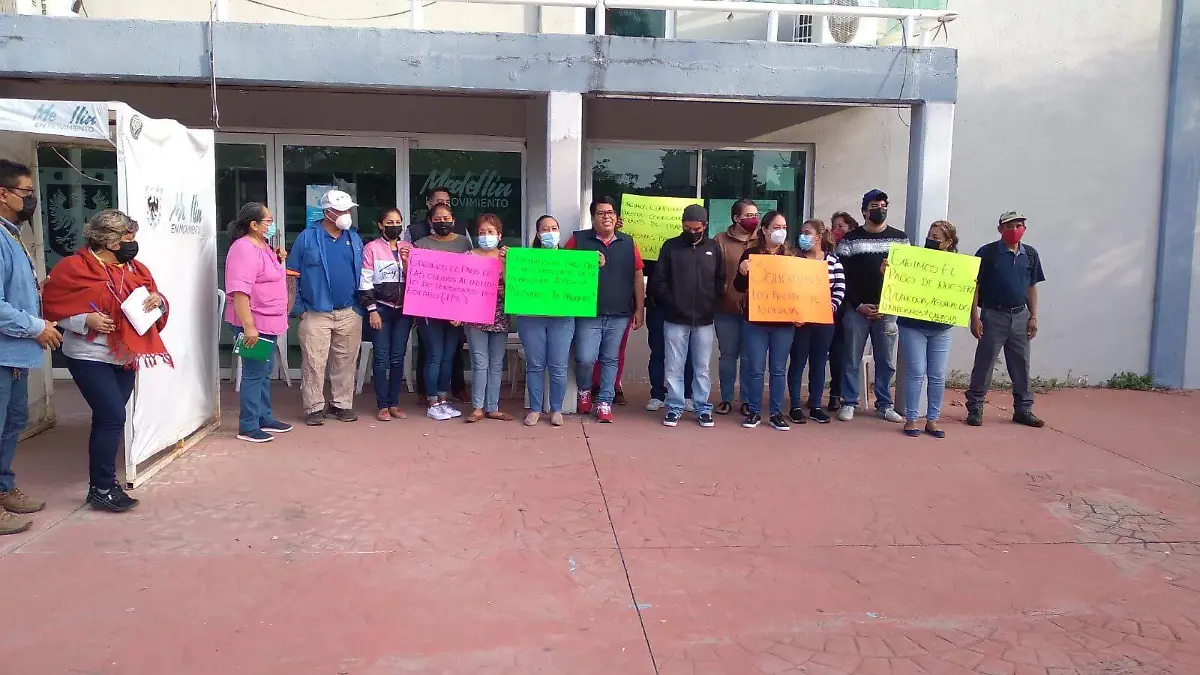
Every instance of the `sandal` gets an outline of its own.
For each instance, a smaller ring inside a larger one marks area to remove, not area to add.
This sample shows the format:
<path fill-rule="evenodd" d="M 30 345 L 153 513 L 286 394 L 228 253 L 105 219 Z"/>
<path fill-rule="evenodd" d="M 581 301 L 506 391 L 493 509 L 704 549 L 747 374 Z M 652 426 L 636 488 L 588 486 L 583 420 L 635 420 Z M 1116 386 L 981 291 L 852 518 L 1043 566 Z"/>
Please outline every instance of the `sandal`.
<path fill-rule="evenodd" d="M 714 410 L 717 414 L 724 415 L 728 415 L 732 410 L 732 406 L 731 402 L 726 401 L 722 401 L 715 406 Z"/>
<path fill-rule="evenodd" d="M 904 435 L 911 437 L 919 437 L 921 434 L 921 430 L 915 426 L 911 428 L 906 424 L 903 430 Z"/>
<path fill-rule="evenodd" d="M 540 414 L 537 412 L 529 412 L 525 417 L 523 422 L 525 426 L 535 426 L 538 422 L 540 418 Z"/>
<path fill-rule="evenodd" d="M 946 437 L 945 431 L 939 428 L 934 427 L 927 423 L 924 432 L 929 435 L 933 436 L 935 438 L 942 439 Z"/>
<path fill-rule="evenodd" d="M 388 409 L 388 411 L 391 417 L 398 420 L 405 419 L 407 418 L 407 414 L 402 410 L 398 407 L 395 406 Z"/>
<path fill-rule="evenodd" d="M 495 412 L 491 412 L 486 414 L 486 418 L 491 420 L 504 421 L 511 421 L 514 419 L 513 416 L 507 413 L 497 411 Z"/>
<path fill-rule="evenodd" d="M 392 417 L 390 413 L 389 409 L 385 408 L 379 410 L 377 414 L 377 420 L 382 422 L 391 421 Z"/>
<path fill-rule="evenodd" d="M 484 414 L 482 410 L 475 409 L 465 420 L 468 423 L 474 423 L 480 421 L 484 419 Z"/>

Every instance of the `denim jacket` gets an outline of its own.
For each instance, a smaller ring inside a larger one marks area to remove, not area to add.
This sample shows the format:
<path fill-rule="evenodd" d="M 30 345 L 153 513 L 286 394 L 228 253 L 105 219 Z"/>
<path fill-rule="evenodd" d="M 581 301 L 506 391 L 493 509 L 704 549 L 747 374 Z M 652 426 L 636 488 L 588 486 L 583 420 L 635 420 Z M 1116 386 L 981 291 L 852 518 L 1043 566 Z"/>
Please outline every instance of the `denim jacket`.
<path fill-rule="evenodd" d="M 38 284 L 32 261 L 19 240 L 20 232 L 18 227 L 0 217 L 0 226 L 4 231 L 0 233 L 0 366 L 24 369 L 43 367 L 45 354 L 43 348 L 34 339 L 45 329 L 45 321 L 40 318 L 41 308 Z"/>

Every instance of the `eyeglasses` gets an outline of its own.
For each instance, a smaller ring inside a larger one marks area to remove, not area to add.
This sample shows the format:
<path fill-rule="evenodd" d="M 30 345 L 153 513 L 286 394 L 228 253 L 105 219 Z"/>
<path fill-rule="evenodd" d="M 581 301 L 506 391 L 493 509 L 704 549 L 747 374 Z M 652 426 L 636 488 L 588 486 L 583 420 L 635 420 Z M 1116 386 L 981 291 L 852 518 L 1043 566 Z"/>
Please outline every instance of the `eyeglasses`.
<path fill-rule="evenodd" d="M 615 211 L 610 210 L 606 211 L 599 211 L 599 210 L 595 212 L 594 217 L 611 217 L 615 216 Z"/>
<path fill-rule="evenodd" d="M 36 190 L 32 187 L 5 187 L 4 189 L 12 192 L 20 194 L 22 196 L 27 196 L 33 194 Z"/>

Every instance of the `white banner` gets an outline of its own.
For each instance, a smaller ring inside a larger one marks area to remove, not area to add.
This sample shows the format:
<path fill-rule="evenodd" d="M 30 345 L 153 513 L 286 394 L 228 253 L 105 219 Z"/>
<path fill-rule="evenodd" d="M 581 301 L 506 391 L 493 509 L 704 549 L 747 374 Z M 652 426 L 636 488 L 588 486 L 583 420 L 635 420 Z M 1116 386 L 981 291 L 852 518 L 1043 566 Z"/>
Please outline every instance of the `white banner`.
<path fill-rule="evenodd" d="M 171 368 L 163 365 L 139 370 L 131 414 L 132 434 L 126 449 L 126 464 L 130 477 L 138 464 L 181 441 L 213 419 L 216 408 L 217 364 L 216 322 L 217 316 L 215 168 L 213 131 L 190 130 L 173 120 L 150 119 L 122 104 L 117 104 L 117 142 L 120 209 L 138 222 L 139 260 L 149 268 L 170 308 L 168 323 L 162 337 L 175 365 Z"/>
<path fill-rule="evenodd" d="M 0 99 L 0 129 L 42 135 L 110 140 L 109 133 L 108 103 L 6 99 Z"/>

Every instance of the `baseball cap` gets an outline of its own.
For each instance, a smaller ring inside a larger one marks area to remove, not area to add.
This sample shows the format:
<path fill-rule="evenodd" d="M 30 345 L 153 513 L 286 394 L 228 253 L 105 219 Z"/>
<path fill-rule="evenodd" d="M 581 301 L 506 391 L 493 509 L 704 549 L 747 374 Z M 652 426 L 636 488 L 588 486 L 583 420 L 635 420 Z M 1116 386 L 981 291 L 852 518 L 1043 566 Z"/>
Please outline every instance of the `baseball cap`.
<path fill-rule="evenodd" d="M 864 194 L 862 201 L 862 208 L 865 209 L 869 203 L 876 201 L 888 202 L 889 200 L 888 195 L 880 189 L 873 189 Z"/>
<path fill-rule="evenodd" d="M 1002 214 L 999 219 L 999 224 L 1001 225 L 1015 221 L 1023 221 L 1027 220 L 1025 215 L 1017 211 L 1007 211 Z"/>
<path fill-rule="evenodd" d="M 682 217 L 682 221 L 687 222 L 699 222 L 708 223 L 708 212 L 700 205 L 693 204 L 685 207 Z"/>
<path fill-rule="evenodd" d="M 338 190 L 330 190 L 323 195 L 320 199 L 319 205 L 321 209 L 331 209 L 342 212 L 348 211 L 358 206 L 353 200 L 350 195 L 345 192 Z"/>

